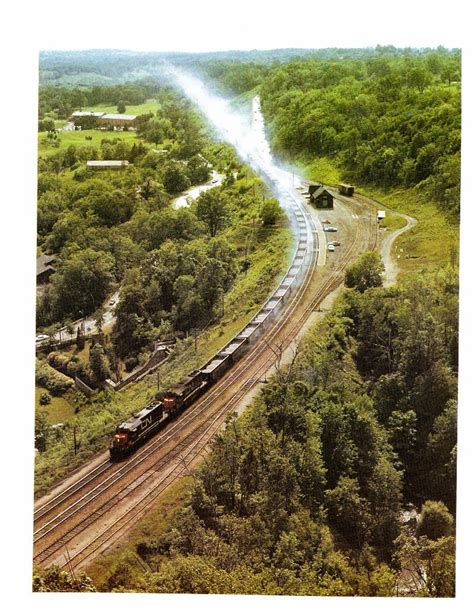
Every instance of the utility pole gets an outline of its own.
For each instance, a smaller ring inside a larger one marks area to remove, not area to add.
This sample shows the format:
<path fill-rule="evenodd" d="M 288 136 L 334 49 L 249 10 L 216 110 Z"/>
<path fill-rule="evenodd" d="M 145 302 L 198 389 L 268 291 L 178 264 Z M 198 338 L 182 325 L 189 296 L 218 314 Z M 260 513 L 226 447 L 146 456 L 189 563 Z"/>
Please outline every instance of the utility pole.
<path fill-rule="evenodd" d="M 76 427 L 77 427 L 76 424 L 74 424 L 73 429 L 74 447 L 74 454 L 77 455 L 77 450 L 78 446 L 77 444 Z"/>

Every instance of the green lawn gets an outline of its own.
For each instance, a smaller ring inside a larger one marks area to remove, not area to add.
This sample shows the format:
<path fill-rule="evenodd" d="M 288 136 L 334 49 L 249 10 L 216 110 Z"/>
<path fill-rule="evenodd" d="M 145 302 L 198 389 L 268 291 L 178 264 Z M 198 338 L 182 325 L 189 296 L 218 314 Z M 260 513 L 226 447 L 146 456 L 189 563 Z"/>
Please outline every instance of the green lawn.
<path fill-rule="evenodd" d="M 81 146 L 81 145 L 88 146 L 99 147 L 102 139 L 121 140 L 128 142 L 136 141 L 137 137 L 136 132 L 130 131 L 117 131 L 87 130 L 85 131 L 69 131 L 59 132 L 57 141 L 60 145 L 55 145 L 49 140 L 46 133 L 38 133 L 38 152 L 39 156 L 49 156 L 72 145 Z M 86 137 L 91 137 L 91 140 L 86 139 Z"/>
<path fill-rule="evenodd" d="M 135 115 L 146 114 L 152 112 L 154 115 L 159 107 L 159 103 L 154 99 L 150 99 L 145 102 L 141 104 L 137 105 L 126 105 L 125 114 L 130 114 Z M 117 106 L 115 105 L 105 106 L 107 105 L 97 105 L 95 106 L 90 106 L 82 108 L 82 111 L 103 112 L 117 114 Z"/>
<path fill-rule="evenodd" d="M 389 231 L 393 231 L 402 228 L 407 224 L 404 218 L 400 216 L 395 212 L 387 211 L 384 219 L 380 221 L 379 226 L 388 230 Z"/>
<path fill-rule="evenodd" d="M 387 212 L 387 217 L 383 224 L 390 230 L 395 230 L 405 225 L 405 220 L 392 212 L 401 212 L 416 218 L 418 223 L 415 227 L 401 235 L 395 242 L 393 251 L 403 272 L 409 272 L 437 268 L 444 265 L 448 262 L 457 262 L 459 246 L 459 224 L 454 220 L 449 219 L 436 202 L 428 200 L 425 194 L 415 188 L 407 189 L 403 188 L 384 190 L 356 184 L 356 191 L 380 202 L 391 210 Z M 317 158 L 311 161 L 299 162 L 298 164 L 307 179 L 318 181 L 334 186 L 341 180 L 340 171 L 328 158 Z"/>
<path fill-rule="evenodd" d="M 304 176 L 311 181 L 320 182 L 330 186 L 336 186 L 341 180 L 340 170 L 328 159 L 323 157 L 318 157 L 308 161 L 298 161 L 297 164 L 301 169 Z"/>
<path fill-rule="evenodd" d="M 64 423 L 73 420 L 75 415 L 74 408 L 65 397 L 55 397 L 50 394 L 48 390 L 42 387 L 35 386 L 35 411 L 41 410 L 40 409 L 48 414 L 48 424 Z M 39 402 L 40 396 L 44 393 L 48 394 L 51 398 L 51 403 L 45 406 L 41 406 Z"/>
<path fill-rule="evenodd" d="M 385 192 L 370 188 L 359 188 L 359 192 L 379 201 L 391 209 L 407 214 L 417 219 L 418 223 L 415 227 L 401 235 L 394 243 L 393 252 L 402 270 L 408 272 L 434 269 L 449 263 L 457 264 L 459 247 L 459 223 L 454 220 L 450 220 L 437 204 L 429 200 L 415 188 L 409 189 L 394 189 Z"/>

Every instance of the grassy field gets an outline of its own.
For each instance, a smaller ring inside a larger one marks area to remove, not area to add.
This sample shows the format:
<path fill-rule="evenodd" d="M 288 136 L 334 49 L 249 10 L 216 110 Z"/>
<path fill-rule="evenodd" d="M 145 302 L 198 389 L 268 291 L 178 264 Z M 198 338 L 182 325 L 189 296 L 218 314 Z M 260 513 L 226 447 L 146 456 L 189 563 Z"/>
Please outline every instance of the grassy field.
<path fill-rule="evenodd" d="M 54 154 L 60 150 L 65 150 L 69 145 L 84 146 L 89 146 L 98 147 L 103 139 L 120 140 L 128 142 L 134 142 L 137 138 L 136 132 L 128 131 L 129 132 L 113 131 L 86 130 L 88 131 L 66 131 L 58 133 L 57 144 L 48 139 L 47 133 L 38 133 L 38 152 L 39 156 L 49 156 Z M 91 137 L 93 140 L 87 140 L 86 137 Z"/>
<path fill-rule="evenodd" d="M 298 161 L 297 166 L 306 178 L 312 181 L 320 182 L 330 186 L 336 186 L 341 180 L 340 170 L 334 165 L 333 165 L 329 159 L 323 157 L 319 157 L 308 161 Z"/>
<path fill-rule="evenodd" d="M 74 410 L 74 406 L 64 397 L 56 397 L 52 396 L 47 389 L 35 385 L 35 409 L 36 411 L 40 410 L 48 414 L 48 424 L 65 423 L 73 420 L 75 415 Z M 40 396 L 45 393 L 51 397 L 51 403 L 45 406 L 40 406 Z"/>
<path fill-rule="evenodd" d="M 457 264 L 459 248 L 459 225 L 455 220 L 450 221 L 437 204 L 429 200 L 415 188 L 411 189 L 395 189 L 385 192 L 376 189 L 360 188 L 359 191 L 392 209 L 409 215 L 417 219 L 418 223 L 415 227 L 401 235 L 394 243 L 393 252 L 403 273 L 408 272 L 436 269 L 448 263 Z"/>
<path fill-rule="evenodd" d="M 155 114 L 159 107 L 159 103 L 154 99 L 150 99 L 145 102 L 141 104 L 137 105 L 126 105 L 125 114 L 129 114 L 136 115 L 151 113 Z M 103 112 L 117 114 L 117 106 L 115 105 L 105 106 L 107 105 L 98 105 L 94 106 L 90 106 L 82 108 L 83 111 Z"/>
<path fill-rule="evenodd" d="M 397 212 L 387 211 L 384 219 L 379 222 L 379 226 L 389 231 L 393 231 L 405 227 L 406 223 L 405 219 L 396 213 Z"/>
<path fill-rule="evenodd" d="M 455 220 L 450 220 L 436 203 L 427 199 L 425 194 L 415 188 L 409 189 L 397 189 L 383 190 L 366 186 L 356 185 L 356 191 L 382 203 L 389 208 L 384 225 L 390 230 L 395 230 L 405 225 L 405 220 L 393 212 L 401 212 L 416 218 L 418 224 L 412 229 L 402 234 L 395 242 L 393 252 L 403 273 L 408 272 L 437 268 L 444 265 L 448 262 L 457 262 L 459 246 L 459 225 Z M 334 186 L 340 181 L 340 171 L 327 158 L 318 158 L 310 162 L 298 163 L 304 176 L 308 179 L 325 183 Z"/>

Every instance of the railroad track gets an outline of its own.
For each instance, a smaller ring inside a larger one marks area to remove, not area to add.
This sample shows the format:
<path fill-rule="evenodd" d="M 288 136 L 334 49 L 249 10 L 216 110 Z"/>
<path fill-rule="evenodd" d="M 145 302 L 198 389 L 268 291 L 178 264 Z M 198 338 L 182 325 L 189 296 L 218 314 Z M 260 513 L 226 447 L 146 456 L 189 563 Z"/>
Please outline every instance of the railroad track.
<path fill-rule="evenodd" d="M 75 567 L 83 565 L 132 525 L 154 500 L 195 461 L 209 441 L 220 429 L 228 414 L 234 410 L 244 395 L 259 382 L 260 377 L 275 361 L 276 355 L 268 346 L 268 337 L 266 345 L 258 344 L 213 388 L 185 412 L 171 427 L 150 442 L 138 453 L 99 484 L 96 493 L 92 490 L 41 527 L 35 533 L 37 543 L 55 531 L 60 531 L 64 524 L 121 480 L 174 439 L 175 443 L 158 461 L 154 461 L 139 474 L 139 481 L 127 493 L 127 487 L 114 499 L 105 500 L 92 512 L 35 554 L 35 561 L 42 565 L 82 531 L 114 508 L 124 497 L 137 491 L 140 486 L 144 486 L 158 469 L 164 472 L 138 501 L 130 507 L 105 531 L 99 533 L 69 559 Z M 298 333 L 302 325 L 325 296 L 341 283 L 343 270 L 356 255 L 360 247 L 359 234 L 361 227 L 357 222 L 357 233 L 351 245 L 338 262 L 337 267 L 322 283 L 285 335 L 284 342 L 287 347 Z M 305 296 L 314 274 L 315 266 L 310 263 L 307 272 L 294 297 L 285 309 L 281 317 L 272 325 L 267 334 L 272 339 L 283 329 Z M 98 467 L 58 496 L 61 504 L 106 472 L 113 464 L 100 464 Z M 244 381 L 222 407 L 210 413 L 202 420 L 202 415 L 226 393 L 229 385 L 237 384 L 240 379 Z M 35 512 L 38 522 L 54 510 L 56 500 L 52 499 Z M 377 226 L 372 224 L 368 228 L 367 244 L 364 249 L 375 249 L 377 239 Z M 177 436 L 201 416 L 201 423 L 179 441 Z M 314 260 L 315 252 L 313 247 L 310 262 Z M 256 358 L 261 358 L 256 369 Z M 251 367 L 252 375 L 246 377 Z"/>
<path fill-rule="evenodd" d="M 95 500 L 102 490 L 110 488 L 115 482 L 122 478 L 184 428 L 194 419 L 201 415 L 208 405 L 217 399 L 223 390 L 213 390 L 207 393 L 204 400 L 200 400 L 185 413 L 171 429 L 167 428 L 165 432 L 152 442 L 148 443 L 147 447 L 125 465 L 97 485 L 78 500 L 69 505 L 44 524 L 39 526 L 46 516 L 51 514 L 100 477 L 114 465 L 106 461 L 100 464 L 85 476 L 38 508 L 34 514 L 36 526 L 34 536 L 35 544 L 59 527 L 72 516 L 77 513 L 84 507 Z M 238 371 L 226 376 L 226 384 L 239 378 L 247 369 L 251 363 L 252 356 L 247 356 L 238 367 Z M 282 317 L 270 329 L 270 333 L 274 333 L 284 322 L 294 307 L 295 298 L 292 298 Z M 47 549 L 35 554 L 34 558 L 40 562 L 55 552 L 55 542 Z M 306 212 L 304 212 L 307 228 L 311 228 L 312 220 Z M 311 267 L 315 255 L 314 246 L 311 251 L 308 267 Z M 303 293 L 306 285 L 305 283 L 296 290 L 296 301 L 299 293 Z M 296 214 L 301 214 L 302 209 L 299 205 Z M 219 384 L 215 387 L 223 386 Z"/>

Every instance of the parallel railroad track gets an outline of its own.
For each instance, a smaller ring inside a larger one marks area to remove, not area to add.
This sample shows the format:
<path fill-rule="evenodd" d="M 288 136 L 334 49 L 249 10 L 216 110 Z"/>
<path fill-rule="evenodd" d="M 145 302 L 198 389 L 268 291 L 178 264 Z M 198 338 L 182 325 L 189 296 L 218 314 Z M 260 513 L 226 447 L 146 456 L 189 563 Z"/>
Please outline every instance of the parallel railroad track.
<path fill-rule="evenodd" d="M 99 533 L 69 559 L 74 566 L 83 565 L 117 538 L 136 521 L 153 501 L 197 459 L 212 437 L 219 431 L 228 414 L 234 410 L 244 395 L 258 383 L 261 377 L 275 362 L 277 356 L 268 346 L 269 341 L 278 336 L 289 325 L 282 342 L 286 348 L 292 342 L 309 316 L 326 296 L 341 283 L 344 269 L 356 256 L 361 246 L 359 239 L 360 223 L 357 223 L 357 234 L 348 249 L 338 261 L 336 269 L 326 278 L 294 321 L 293 316 L 306 295 L 315 271 L 314 259 L 315 252 L 313 247 L 309 266 L 304 278 L 291 301 L 266 334 L 266 345 L 260 340 L 227 375 L 184 413 L 174 423 L 121 466 L 106 462 L 100 464 L 83 478 L 35 511 L 37 525 L 48 515 L 113 467 L 114 472 L 35 531 L 35 544 L 42 546 L 34 555 L 36 564 L 47 564 L 49 559 L 84 530 L 110 511 L 122 500 L 150 482 L 157 470 L 165 472 L 155 483 L 106 530 Z M 174 442 L 164 455 L 146 466 L 135 481 L 110 499 L 102 496 L 148 459 L 170 442 Z M 367 229 L 366 245 L 362 250 L 375 249 L 377 242 L 377 225 L 372 221 Z M 229 390 L 229 385 L 236 385 L 240 380 L 244 381 L 218 410 L 205 413 Z M 87 507 L 98 503 L 99 498 L 104 499 L 92 512 L 81 517 L 79 523 L 75 521 Z M 179 434 L 185 431 L 204 414 L 198 426 L 179 440 Z M 72 524 L 61 535 L 61 529 L 68 521 Z M 53 539 L 45 545 L 39 542 L 49 537 Z"/>

